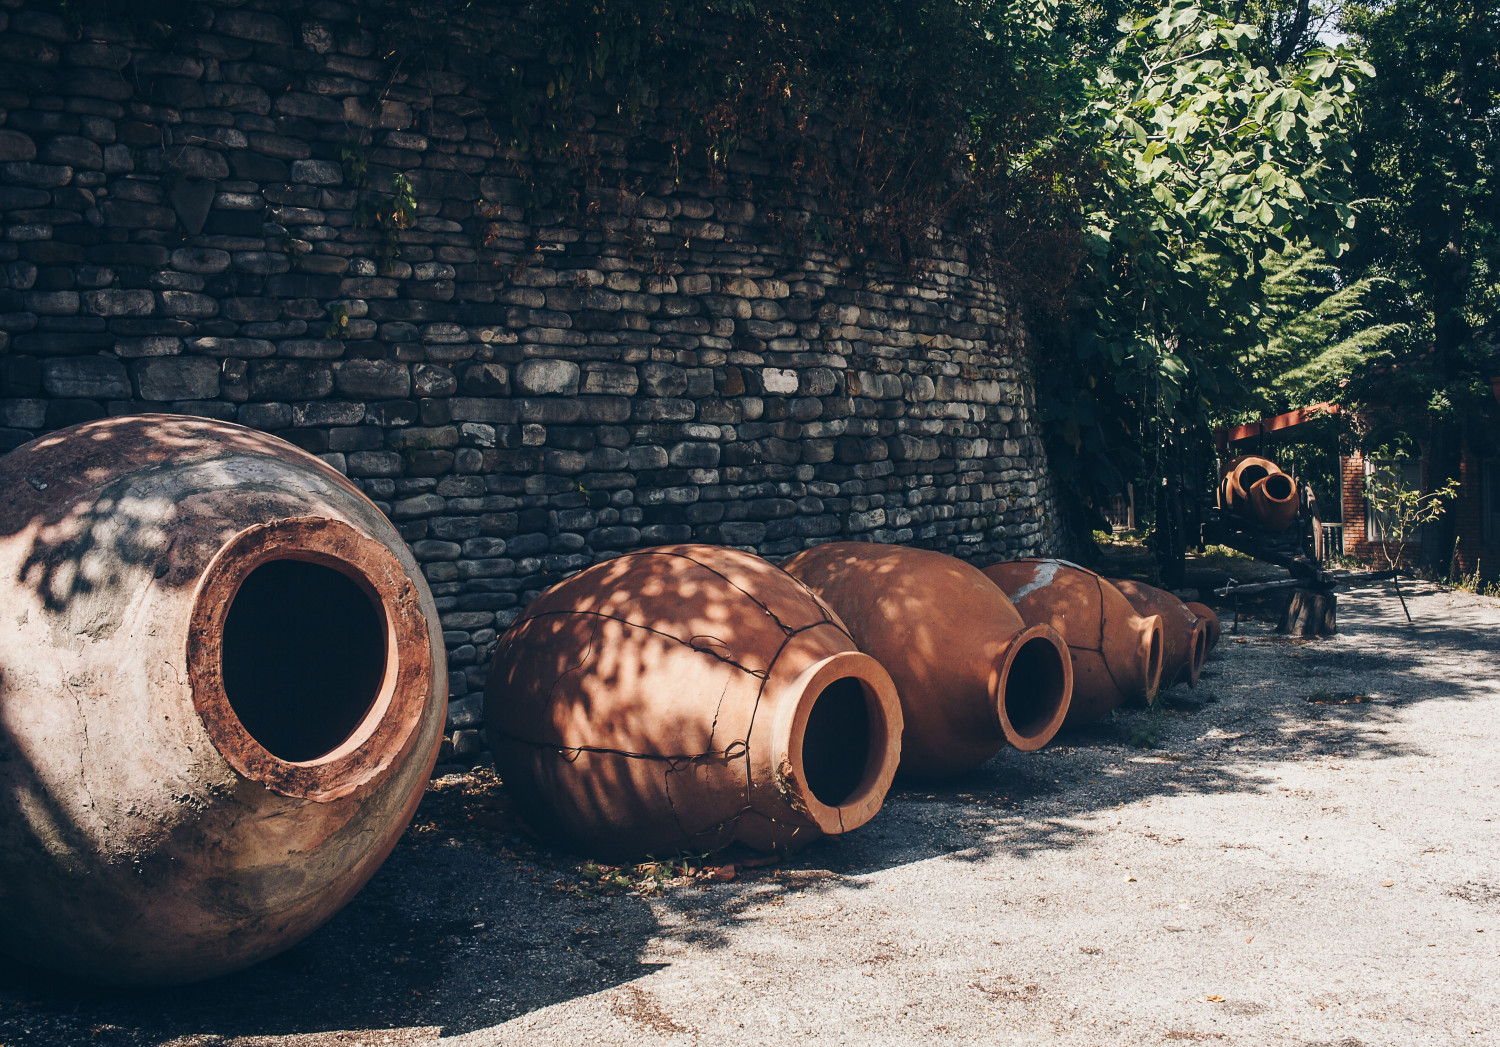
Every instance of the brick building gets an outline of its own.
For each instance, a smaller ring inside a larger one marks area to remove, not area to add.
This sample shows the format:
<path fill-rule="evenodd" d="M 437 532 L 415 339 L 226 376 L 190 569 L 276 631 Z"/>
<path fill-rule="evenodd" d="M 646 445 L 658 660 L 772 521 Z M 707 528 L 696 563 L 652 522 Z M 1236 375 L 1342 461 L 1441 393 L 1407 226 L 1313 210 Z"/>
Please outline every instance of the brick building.
<path fill-rule="evenodd" d="M 1453 511 L 1457 546 L 1455 552 L 1458 571 L 1466 575 L 1478 570 L 1486 578 L 1500 577 L 1500 457 L 1485 456 L 1466 445 L 1461 462 L 1458 494 Z M 1366 479 L 1373 468 L 1400 469 L 1404 483 L 1425 490 L 1428 484 L 1426 459 L 1371 460 L 1356 450 L 1341 458 L 1343 533 L 1343 552 L 1362 559 L 1383 559 L 1387 548 L 1378 518 L 1374 518 L 1366 494 Z M 1400 562 L 1415 563 L 1420 546 L 1420 538 L 1406 548 Z"/>

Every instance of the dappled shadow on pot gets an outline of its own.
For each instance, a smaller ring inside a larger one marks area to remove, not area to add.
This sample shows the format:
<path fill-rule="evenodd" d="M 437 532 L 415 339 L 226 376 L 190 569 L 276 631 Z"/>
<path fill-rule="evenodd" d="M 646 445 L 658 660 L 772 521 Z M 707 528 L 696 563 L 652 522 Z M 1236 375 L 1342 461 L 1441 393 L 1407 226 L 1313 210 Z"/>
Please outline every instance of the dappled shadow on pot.
<path fill-rule="evenodd" d="M 800 583 L 757 556 L 721 547 L 682 545 L 639 550 L 596 565 L 539 595 L 497 645 L 486 693 L 486 722 L 499 769 L 530 829 L 561 848 L 612 862 L 677 851 L 714 851 L 734 841 L 762 850 L 792 850 L 824 834 L 837 834 L 861 826 L 878 810 L 895 770 L 902 720 L 890 676 L 875 660 L 857 650 L 842 622 Z"/>
<path fill-rule="evenodd" d="M 223 484 L 227 477 L 217 461 L 238 454 L 254 456 L 290 447 L 253 430 L 181 416 L 145 415 L 101 420 L 47 434 L 0 458 L 0 484 L 5 492 L 5 504 L 0 507 L 0 542 L 24 542 L 13 577 L 0 578 L 0 584 L 18 586 L 37 594 L 50 612 L 61 613 L 78 601 L 99 600 L 121 585 L 123 576 L 142 564 L 197 562 L 230 535 L 199 527 L 182 475 L 198 476 L 202 488 Z M 274 491 L 247 491 L 266 519 L 295 514 L 297 499 Z M 158 585 L 192 585 L 195 575 L 168 570 L 157 575 Z M 183 541 L 192 541 L 194 549 L 181 548 Z"/>
<path fill-rule="evenodd" d="M 820 842 L 782 864 L 776 881 L 803 891 L 866 889 L 878 883 L 870 874 L 926 860 L 976 862 L 999 856 L 1025 860 L 1065 849 L 1091 846 L 1100 829 L 1089 820 L 1122 804 L 1221 793 L 1271 792 L 1286 762 L 1374 761 L 1424 755 L 1397 735 L 1401 707 L 1417 701 L 1486 699 L 1494 694 L 1489 679 L 1440 667 L 1461 666 L 1500 650 L 1500 629 L 1475 617 L 1448 628 L 1433 622 L 1418 642 L 1445 655 L 1440 660 L 1397 643 L 1406 624 L 1385 614 L 1382 592 L 1374 590 L 1350 598 L 1350 643 L 1291 641 L 1264 632 L 1213 653 L 1198 691 L 1178 687 L 1162 693 L 1158 711 L 1122 711 L 1096 722 L 1062 731 L 1048 749 L 1029 755 L 1006 749 L 983 766 L 956 779 L 914 787 L 897 784 L 880 816 L 859 832 Z M 690 939 L 707 946 L 729 941 L 735 925 L 765 913 L 766 887 L 749 883 L 717 889 L 711 906 L 685 896 L 680 904 L 693 915 Z M 1276 675 L 1239 685 L 1231 701 L 1214 694 L 1227 659 L 1276 648 Z M 1355 671 L 1367 690 L 1349 691 Z"/>

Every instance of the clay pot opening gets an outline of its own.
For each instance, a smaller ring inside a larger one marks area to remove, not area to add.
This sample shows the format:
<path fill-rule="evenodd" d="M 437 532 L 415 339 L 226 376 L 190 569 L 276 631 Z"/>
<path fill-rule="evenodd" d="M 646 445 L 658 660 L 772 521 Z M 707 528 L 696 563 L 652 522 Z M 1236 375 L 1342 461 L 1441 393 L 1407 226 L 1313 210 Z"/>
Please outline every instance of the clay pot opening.
<path fill-rule="evenodd" d="M 828 685 L 813 700 L 802 745 L 802 757 L 809 789 L 820 802 L 831 807 L 839 807 L 853 794 L 865 777 L 867 765 L 875 754 L 870 751 L 870 717 L 869 702 L 863 686 L 854 678 L 842 678 Z"/>
<path fill-rule="evenodd" d="M 780 768 L 781 788 L 791 794 L 795 805 L 827 835 L 851 831 L 868 821 L 880 808 L 899 764 L 902 717 L 895 687 L 888 673 L 872 657 L 856 652 L 842 652 L 823 659 L 806 670 L 794 681 L 775 728 L 776 766 Z"/>
<path fill-rule="evenodd" d="M 1273 473 L 1265 475 L 1265 482 L 1262 489 L 1269 498 L 1279 502 L 1291 499 L 1295 493 L 1295 487 L 1290 476 L 1284 473 Z M 1249 475 L 1248 469 L 1245 475 Z"/>
<path fill-rule="evenodd" d="M 322 564 L 294 559 L 264 561 L 247 575 L 232 600 L 224 621 L 222 675 L 227 701 L 248 734 L 270 754 L 287 762 L 310 762 L 325 756 L 346 743 L 363 724 L 380 694 L 387 667 L 387 631 L 382 608 L 359 583 L 344 572 Z"/>
<path fill-rule="evenodd" d="M 194 706 L 215 748 L 236 772 L 281 794 L 323 802 L 333 801 L 385 777 L 401 760 L 423 718 L 431 688 L 432 657 L 427 627 L 414 589 L 397 559 L 384 545 L 341 521 L 321 518 L 295 518 L 247 528 L 222 547 L 202 575 L 189 628 L 187 651 Z"/>
<path fill-rule="evenodd" d="M 1242 491 L 1247 492 L 1260 480 L 1272 474 L 1265 467 L 1258 464 L 1248 464 L 1238 474 L 1238 486 Z"/>
<path fill-rule="evenodd" d="M 1149 623 L 1142 638 L 1145 657 L 1145 697 L 1148 702 L 1153 702 L 1160 687 L 1163 667 L 1164 639 L 1163 627 L 1159 616 L 1153 615 L 1146 619 Z"/>
<path fill-rule="evenodd" d="M 1189 679 L 1190 685 L 1195 687 L 1201 675 L 1202 668 L 1206 660 L 1210 646 L 1210 634 L 1207 622 L 1200 619 L 1195 625 L 1193 633 L 1193 651 L 1189 666 L 1190 675 Z"/>
<path fill-rule="evenodd" d="M 996 699 L 996 712 L 1006 741 L 1021 751 L 1035 751 L 1052 739 L 1060 728 L 1067 714 L 1072 694 L 1072 663 L 1065 644 L 1050 626 L 1038 625 L 1023 631 L 1008 648 L 992 682 L 992 693 Z"/>

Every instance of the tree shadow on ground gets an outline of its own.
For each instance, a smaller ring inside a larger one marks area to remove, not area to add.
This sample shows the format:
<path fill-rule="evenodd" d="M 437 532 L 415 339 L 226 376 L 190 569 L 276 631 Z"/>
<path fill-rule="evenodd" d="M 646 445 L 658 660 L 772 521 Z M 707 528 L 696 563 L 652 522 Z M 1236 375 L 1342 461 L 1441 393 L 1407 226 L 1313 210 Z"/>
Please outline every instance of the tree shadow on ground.
<path fill-rule="evenodd" d="M 356 1030 L 422 1030 L 426 1036 L 457 1034 L 497 1024 L 523 1013 L 630 982 L 658 967 L 642 960 L 643 950 L 659 929 L 649 904 L 635 893 L 598 900 L 556 890 L 558 858 L 525 842 L 503 803 L 488 803 L 489 796 L 442 783 L 427 797 L 407 835 L 375 878 L 346 908 L 302 943 L 244 972 L 174 989 L 96 987 L 36 969 L 0 965 L 0 1043 L 129 1045 L 222 1043 L 248 1038 Z M 601 916 L 607 916 L 608 931 L 600 933 Z"/>
<path fill-rule="evenodd" d="M 1275 766 L 1289 762 L 1377 760 L 1425 755 L 1395 736 L 1401 707 L 1418 701 L 1475 699 L 1494 696 L 1488 677 L 1456 670 L 1477 653 L 1500 650 L 1500 629 L 1476 616 L 1407 625 L 1398 605 L 1384 606 L 1384 592 L 1374 588 L 1359 591 L 1346 621 L 1357 633 L 1344 644 L 1284 638 L 1255 624 L 1239 642 L 1226 636 L 1196 691 L 1180 686 L 1165 694 L 1155 710 L 1119 710 L 1111 717 L 1060 733 L 1050 746 L 1032 755 L 1006 749 L 981 768 L 946 782 L 897 782 L 881 815 L 857 833 L 823 841 L 786 860 L 776 883 L 784 889 L 860 888 L 881 870 L 933 859 L 976 863 L 1001 854 L 1017 860 L 1089 844 L 1097 832 L 1086 820 L 1118 805 L 1181 796 L 1275 789 Z M 764 886 L 746 885 L 716 890 L 711 905 L 685 895 L 681 904 L 695 919 L 685 938 L 705 946 L 722 945 L 735 925 L 756 916 L 769 897 Z M 1228 701 L 1218 693 L 1230 659 L 1251 659 L 1268 670 L 1261 679 L 1236 682 Z"/>
<path fill-rule="evenodd" d="M 797 892 L 864 890 L 880 871 L 929 860 L 975 862 L 1002 855 L 1022 861 L 1061 849 L 1089 846 L 1097 831 L 1088 820 L 1121 804 L 1212 793 L 1254 793 L 1274 788 L 1276 764 L 1299 761 L 1379 760 L 1421 755 L 1392 730 L 1403 705 L 1433 699 L 1468 700 L 1494 694 L 1487 675 L 1460 671 L 1466 660 L 1500 649 L 1500 629 L 1475 617 L 1430 614 L 1410 627 L 1374 588 L 1341 605 L 1346 632 L 1338 642 L 1287 640 L 1256 627 L 1240 638 L 1225 637 L 1197 690 L 1175 688 L 1154 711 L 1132 710 L 1058 736 L 1053 745 L 1033 755 L 1007 750 L 976 771 L 941 783 L 898 782 L 881 814 L 861 831 L 815 844 L 771 866 L 754 866 L 749 852 L 728 852 L 717 861 L 738 863 L 731 884 L 684 883 L 644 895 L 631 887 L 600 894 L 590 865 L 523 838 L 494 779 L 447 780 L 430 793 L 402 844 L 369 886 L 335 919 L 288 953 L 240 974 L 180 990 L 100 990 L 36 972 L 0 968 L 0 1043 L 114 1045 L 232 1043 L 300 1033 L 299 1044 L 343 1042 L 336 1030 L 378 1030 L 412 1042 L 486 1028 L 541 1008 L 626 985 L 662 966 L 651 959 L 652 944 L 666 937 L 703 950 L 730 946 L 736 927 L 764 918 L 779 899 Z"/>

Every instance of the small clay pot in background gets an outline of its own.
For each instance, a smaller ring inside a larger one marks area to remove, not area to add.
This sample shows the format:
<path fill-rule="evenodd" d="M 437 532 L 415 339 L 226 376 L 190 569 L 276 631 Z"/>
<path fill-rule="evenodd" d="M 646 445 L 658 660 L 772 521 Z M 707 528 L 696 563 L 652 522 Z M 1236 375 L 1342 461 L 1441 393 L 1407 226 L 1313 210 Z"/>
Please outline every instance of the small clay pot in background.
<path fill-rule="evenodd" d="M 177 416 L 143 415 L 90 422 L 41 437 L 0 458 L 0 885 L 0 944 L 11 957 L 92 979 L 141 985 L 189 982 L 237 970 L 290 946 L 335 913 L 377 870 L 416 810 L 437 754 L 446 715 L 446 667 L 437 609 L 405 542 L 374 504 L 329 465 L 277 438 L 230 424 Z"/>
<path fill-rule="evenodd" d="M 1189 611 L 1205 622 L 1208 632 L 1208 650 L 1211 651 L 1217 644 L 1221 635 L 1221 625 L 1217 613 L 1211 608 L 1201 602 L 1187 602 L 1186 605 Z"/>
<path fill-rule="evenodd" d="M 1270 460 L 1259 456 L 1249 455 L 1237 457 L 1226 464 L 1221 472 L 1221 505 L 1242 514 L 1248 512 L 1249 492 L 1253 485 L 1268 475 L 1281 472 L 1278 466 Z"/>
<path fill-rule="evenodd" d="M 1065 720 L 1072 692 L 1071 664 L 1061 637 L 1048 624 L 1026 624 L 1007 598 L 974 567 L 946 554 L 894 545 L 846 542 L 819 545 L 782 562 L 783 569 L 806 584 L 841 616 L 859 648 L 882 663 L 894 679 L 904 716 L 901 773 L 926 778 L 953 776 L 984 763 L 1007 743 L 1028 752 L 1048 743 Z"/>
<path fill-rule="evenodd" d="M 1171 593 L 1144 583 L 1123 579 L 1109 580 L 1127 598 L 1139 614 L 1160 616 L 1163 624 L 1162 688 L 1166 689 L 1182 681 L 1195 688 L 1209 647 L 1208 624 L 1191 612 L 1183 601 Z"/>
<path fill-rule="evenodd" d="M 1128 702 L 1150 703 L 1154 698 L 1162 678 L 1163 650 L 1162 623 L 1157 615 L 1140 616 L 1121 592 L 1097 574 L 1075 564 L 1055 559 L 1026 559 L 993 564 L 981 572 L 1005 592 L 1028 625 L 1050 625 L 1066 642 L 1073 668 L 1073 696 L 1065 724 L 1076 725 L 1091 721 Z"/>
<path fill-rule="evenodd" d="M 1262 477 L 1250 487 L 1245 512 L 1265 529 L 1271 531 L 1284 531 L 1295 522 L 1299 508 L 1297 483 L 1290 475 L 1278 471 Z"/>
<path fill-rule="evenodd" d="M 713 851 L 736 841 L 761 850 L 787 850 L 862 826 L 879 810 L 899 762 L 902 716 L 890 677 L 873 658 L 859 652 L 843 623 L 804 586 L 760 557 L 724 547 L 678 545 L 632 552 L 593 566 L 540 594 L 497 644 L 485 694 L 485 718 L 497 766 L 524 823 L 538 836 L 573 851 L 615 861 L 683 850 Z"/>

